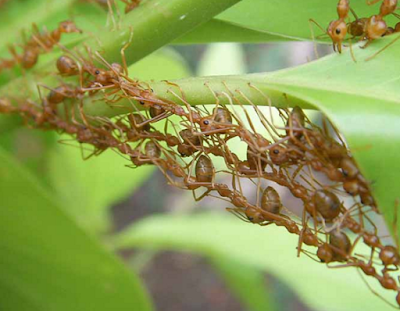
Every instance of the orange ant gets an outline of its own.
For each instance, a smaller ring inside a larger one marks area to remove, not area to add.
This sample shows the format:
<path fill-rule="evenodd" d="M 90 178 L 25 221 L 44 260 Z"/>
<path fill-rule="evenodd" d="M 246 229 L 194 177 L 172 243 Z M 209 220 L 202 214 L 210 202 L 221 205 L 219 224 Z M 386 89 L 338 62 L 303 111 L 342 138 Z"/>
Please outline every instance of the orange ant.
<path fill-rule="evenodd" d="M 81 33 L 82 31 L 76 27 L 76 25 L 71 21 L 64 21 L 59 24 L 58 28 L 54 30 L 50 33 L 45 32 L 41 33 L 35 24 L 33 24 L 33 32 L 32 36 L 23 46 L 23 54 L 19 55 L 16 51 L 14 47 L 9 47 L 9 51 L 13 56 L 13 60 L 8 60 L 2 59 L 0 63 L 0 70 L 4 68 L 9 68 L 13 67 L 17 63 L 21 64 L 22 68 L 26 69 L 30 69 L 37 63 L 40 53 L 49 52 L 60 40 L 63 33 L 71 33 L 76 32 Z"/>
<path fill-rule="evenodd" d="M 309 22 L 311 22 L 318 26 L 318 27 L 331 38 L 333 45 L 334 52 L 337 49 L 340 54 L 342 51 L 342 43 L 347 33 L 347 26 L 345 20 L 348 16 L 349 9 L 350 11 L 349 0 L 339 0 L 337 7 L 338 19 L 330 22 L 326 31 L 313 19 L 309 19 Z"/>

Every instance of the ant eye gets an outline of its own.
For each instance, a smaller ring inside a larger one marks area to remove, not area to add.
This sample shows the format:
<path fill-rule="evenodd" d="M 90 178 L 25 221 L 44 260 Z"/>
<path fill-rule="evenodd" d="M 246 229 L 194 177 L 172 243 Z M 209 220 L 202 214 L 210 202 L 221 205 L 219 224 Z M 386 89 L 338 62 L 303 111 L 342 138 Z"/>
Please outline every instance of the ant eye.
<path fill-rule="evenodd" d="M 142 105 L 146 104 L 142 101 L 140 101 L 138 102 Z"/>
<path fill-rule="evenodd" d="M 101 71 L 97 70 L 95 72 L 96 75 L 100 74 L 100 72 Z"/>
<path fill-rule="evenodd" d="M 204 123 L 202 124 L 208 125 L 210 123 L 208 122 L 210 121 L 206 120 L 202 122 Z"/>
<path fill-rule="evenodd" d="M 342 31 L 338 28 L 337 27 L 335 31 L 338 36 L 341 32 Z"/>
<path fill-rule="evenodd" d="M 273 152 L 275 154 L 279 154 L 279 150 L 278 149 L 274 149 Z"/>

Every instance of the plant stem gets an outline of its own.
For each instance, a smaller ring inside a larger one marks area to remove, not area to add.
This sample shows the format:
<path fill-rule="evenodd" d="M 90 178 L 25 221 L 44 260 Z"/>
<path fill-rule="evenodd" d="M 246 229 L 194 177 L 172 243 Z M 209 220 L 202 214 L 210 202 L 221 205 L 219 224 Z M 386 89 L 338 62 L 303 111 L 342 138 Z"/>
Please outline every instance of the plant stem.
<path fill-rule="evenodd" d="M 80 46 L 80 53 L 87 54 L 84 48 L 89 47 L 92 51 L 99 51 L 109 63 L 115 62 L 122 63 L 121 50 L 126 47 L 124 52 L 126 64 L 130 65 L 202 24 L 207 22 L 215 16 L 241 0 L 168 0 L 155 0 L 145 2 L 130 13 L 125 16 L 119 30 L 114 31 L 100 30 L 91 35 L 85 42 L 84 46 Z M 50 75 L 49 70 L 55 70 L 55 60 L 61 54 L 56 52 L 54 58 L 31 71 L 23 77 L 13 80 L 0 89 L 0 94 L 11 97 L 25 97 L 33 99 L 37 98 L 36 84 L 40 83 L 51 86 L 59 82 Z M 21 95 L 21 85 L 25 85 L 26 92 Z"/>
<path fill-rule="evenodd" d="M 185 105 L 177 96 L 184 98 L 191 106 L 202 105 L 214 105 L 217 101 L 216 96 L 221 104 L 229 105 L 233 104 L 270 106 L 279 107 L 292 107 L 296 105 L 306 108 L 314 108 L 303 100 L 296 98 L 287 94 L 280 88 L 266 82 L 260 81 L 260 75 L 267 81 L 267 74 L 249 74 L 251 75 L 199 77 L 172 81 L 148 82 L 149 87 L 153 89 L 155 94 L 159 97 L 175 102 L 181 105 Z M 85 99 L 85 112 L 90 115 L 95 116 L 101 115 L 110 117 L 135 111 L 140 105 L 135 103 L 136 108 L 132 105 L 135 101 L 122 100 L 113 105 L 108 105 L 98 99 L 101 97 L 96 96 Z"/>

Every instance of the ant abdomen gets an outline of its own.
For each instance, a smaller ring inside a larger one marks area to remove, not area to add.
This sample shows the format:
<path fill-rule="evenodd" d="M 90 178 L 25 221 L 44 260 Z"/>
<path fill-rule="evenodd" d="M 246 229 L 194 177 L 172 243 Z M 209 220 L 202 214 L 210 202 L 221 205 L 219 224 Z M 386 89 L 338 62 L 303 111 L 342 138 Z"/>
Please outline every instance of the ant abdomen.
<path fill-rule="evenodd" d="M 146 156 L 147 156 L 151 159 L 156 159 L 160 158 L 161 154 L 161 151 L 159 147 L 154 142 L 150 141 L 146 143 L 145 148 L 145 152 Z"/>
<path fill-rule="evenodd" d="M 321 262 L 326 263 L 330 263 L 333 259 L 333 252 L 331 248 L 327 243 L 323 243 L 323 244 L 319 246 L 317 252 L 317 256 L 320 260 Z"/>
<path fill-rule="evenodd" d="M 283 206 L 282 205 L 279 194 L 278 193 L 275 189 L 270 186 L 269 186 L 263 191 L 261 199 L 261 207 L 264 211 L 275 214 L 279 214 Z"/>
<path fill-rule="evenodd" d="M 394 246 L 388 245 L 382 248 L 379 254 L 379 258 L 380 258 L 384 266 L 386 267 L 391 265 L 398 266 L 400 265 L 400 258 L 398 252 L 398 251 Z"/>
<path fill-rule="evenodd" d="M 339 215 L 341 210 L 341 204 L 337 196 L 333 193 L 327 190 L 318 190 L 314 192 L 312 199 L 316 209 L 321 216 L 327 221 L 331 221 Z"/>
<path fill-rule="evenodd" d="M 56 66 L 60 74 L 63 75 L 67 76 L 76 75 L 78 72 L 78 66 L 76 62 L 71 58 L 65 55 L 62 56 L 57 59 L 57 61 Z"/>
<path fill-rule="evenodd" d="M 333 260 L 338 261 L 345 261 L 350 252 L 352 245 L 350 240 L 347 235 L 343 232 L 334 230 L 334 231 L 329 234 L 329 243 L 332 247 L 333 253 Z"/>
<path fill-rule="evenodd" d="M 212 182 L 214 174 L 214 167 L 212 163 L 211 159 L 204 155 L 200 155 L 196 163 L 195 169 L 196 179 L 197 182 L 210 183 Z"/>

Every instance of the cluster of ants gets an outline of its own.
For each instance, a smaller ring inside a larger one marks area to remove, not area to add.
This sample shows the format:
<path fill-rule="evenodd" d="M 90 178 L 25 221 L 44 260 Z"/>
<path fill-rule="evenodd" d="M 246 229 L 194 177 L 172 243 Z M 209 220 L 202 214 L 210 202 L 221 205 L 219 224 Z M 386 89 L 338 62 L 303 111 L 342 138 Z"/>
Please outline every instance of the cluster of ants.
<path fill-rule="evenodd" d="M 99 155 L 107 149 L 114 150 L 130 161 L 130 166 L 155 165 L 164 175 L 170 184 L 193 192 L 196 201 L 208 197 L 217 197 L 232 204 L 227 210 L 247 222 L 264 226 L 274 224 L 299 237 L 298 256 L 302 253 L 319 262 L 342 267 L 356 267 L 365 275 L 375 278 L 383 288 L 397 292 L 396 301 L 400 307 L 400 283 L 390 274 L 400 266 L 399 247 L 383 243 L 370 213 L 379 213 L 368 182 L 362 175 L 341 136 L 325 118 L 322 127 L 312 123 L 298 106 L 291 109 L 277 109 L 282 126 L 276 125 L 273 117 L 267 117 L 240 89 L 232 93 L 226 85 L 226 92 L 214 92 L 209 85 L 205 85 L 213 95 L 216 103 L 211 113 L 205 108 L 191 106 L 178 84 L 166 81 L 174 100 L 168 100 L 157 95 L 146 83 L 128 78 L 127 66 L 116 63 L 109 64 L 96 52 L 87 59 L 71 51 L 58 59 L 56 65 L 59 75 L 69 81 L 75 76 L 78 84 L 74 85 L 63 81 L 58 87 L 52 88 L 37 102 L 31 100 L 0 97 L 0 114 L 19 114 L 29 126 L 46 130 L 53 130 L 71 135 L 81 144 L 92 146 L 93 150 L 86 158 Z M 100 99 L 116 109 L 125 101 L 131 104 L 132 113 L 111 119 L 106 117 L 90 116 L 85 113 L 84 102 L 89 98 Z M 284 206 L 275 185 L 285 187 L 302 205 L 301 215 L 296 215 Z M 263 127 L 264 135 L 253 125 L 252 118 L 242 104 L 250 105 Z M 246 180 L 256 186 L 256 198 L 246 196 L 242 184 Z M 245 144 L 246 156 L 242 158 L 231 148 L 240 142 Z M 259 93 L 272 111 L 270 98 L 254 85 L 248 84 L 249 88 Z M 370 250 L 368 255 L 357 254 L 356 249 L 361 242 Z M 217 157 L 224 162 L 224 169 L 216 170 L 214 164 Z M 156 125 L 164 122 L 164 130 L 156 130 Z M 236 110 L 239 106 L 243 111 L 242 117 Z M 95 57 L 97 62 L 102 62 L 104 66 L 96 66 Z M 170 120 L 173 115 L 179 122 Z"/>
<path fill-rule="evenodd" d="M 382 242 L 372 216 L 379 213 L 368 182 L 361 173 L 340 134 L 325 118 L 320 127 L 309 120 L 300 107 L 296 106 L 292 109 L 277 109 L 281 126 L 276 124 L 272 116 L 268 117 L 241 90 L 231 91 L 227 85 L 225 91 L 215 92 L 208 84 L 204 84 L 215 98 L 215 105 L 211 113 L 204 107 L 193 107 L 178 84 L 166 81 L 174 101 L 159 97 L 146 83 L 129 78 L 126 63 L 108 63 L 100 55 L 87 50 L 89 57 L 62 48 L 66 53 L 57 59 L 56 66 L 62 83 L 48 90 L 47 94 L 36 101 L 28 99 L 0 97 L 0 113 L 20 115 L 28 126 L 45 130 L 53 130 L 71 135 L 79 144 L 93 148 L 89 155 L 84 155 L 85 159 L 99 155 L 110 148 L 125 157 L 132 167 L 155 165 L 173 186 L 192 191 L 196 201 L 209 197 L 216 197 L 232 205 L 226 209 L 244 221 L 262 226 L 274 224 L 299 237 L 297 252 L 332 267 L 357 267 L 362 274 L 376 279 L 383 288 L 397 292 L 396 301 L 400 307 L 400 282 L 391 274 L 400 267 L 399 245 L 393 246 Z M 330 23 L 327 31 L 339 52 L 346 33 L 368 39 L 367 45 L 372 40 L 400 29 L 399 25 L 392 29 L 386 26 L 384 17 L 395 12 L 397 1 L 383 0 L 379 14 L 368 18 L 358 19 L 346 0 L 340 0 L 337 8 L 339 19 Z M 23 43 L 21 54 L 10 48 L 13 59 L 0 60 L 0 70 L 19 65 L 27 70 L 37 63 L 39 55 L 47 52 L 59 43 L 62 33 L 81 32 L 72 22 L 67 21 L 51 32 L 35 30 L 31 38 Z M 85 114 L 85 103 L 89 98 L 102 101 L 116 109 L 129 103 L 132 113 L 113 119 Z M 275 185 L 283 187 L 302 204 L 301 214 L 297 215 L 284 206 Z M 247 195 L 242 184 L 246 181 L 256 187 L 256 197 Z M 251 90 L 260 94 L 272 111 L 270 98 L 254 85 L 248 84 Z M 248 105 L 257 116 L 264 133 L 257 128 L 244 104 Z M 244 157 L 233 150 L 239 142 L 247 149 Z M 360 244 L 369 249 L 368 255 L 357 253 Z M 215 159 L 223 160 L 223 169 L 215 169 Z M 357 21 L 346 23 L 350 9 Z M 160 123 L 165 123 L 162 130 L 156 129 Z M 243 113 L 237 113 L 238 106 Z"/>
<path fill-rule="evenodd" d="M 311 19 L 309 21 L 315 24 L 326 34 L 331 38 L 333 45 L 333 49 L 341 54 L 342 48 L 342 44 L 348 32 L 352 36 L 349 38 L 350 46 L 351 48 L 351 41 L 356 38 L 367 41 L 361 48 L 367 47 L 373 40 L 395 33 L 400 32 L 400 21 L 393 27 L 388 26 L 384 19 L 389 15 L 393 15 L 400 18 L 400 15 L 395 12 L 397 8 L 397 0 L 367 0 L 367 4 L 370 5 L 376 4 L 377 2 L 382 1 L 378 14 L 367 17 L 359 18 L 355 12 L 350 6 L 350 0 L 338 0 L 337 9 L 338 19 L 330 22 L 326 32 L 315 20 Z M 351 12 L 354 17 L 354 21 L 350 21 L 349 12 Z M 386 46 L 370 58 L 381 52 Z M 394 43 L 392 41 L 389 45 Z"/>

